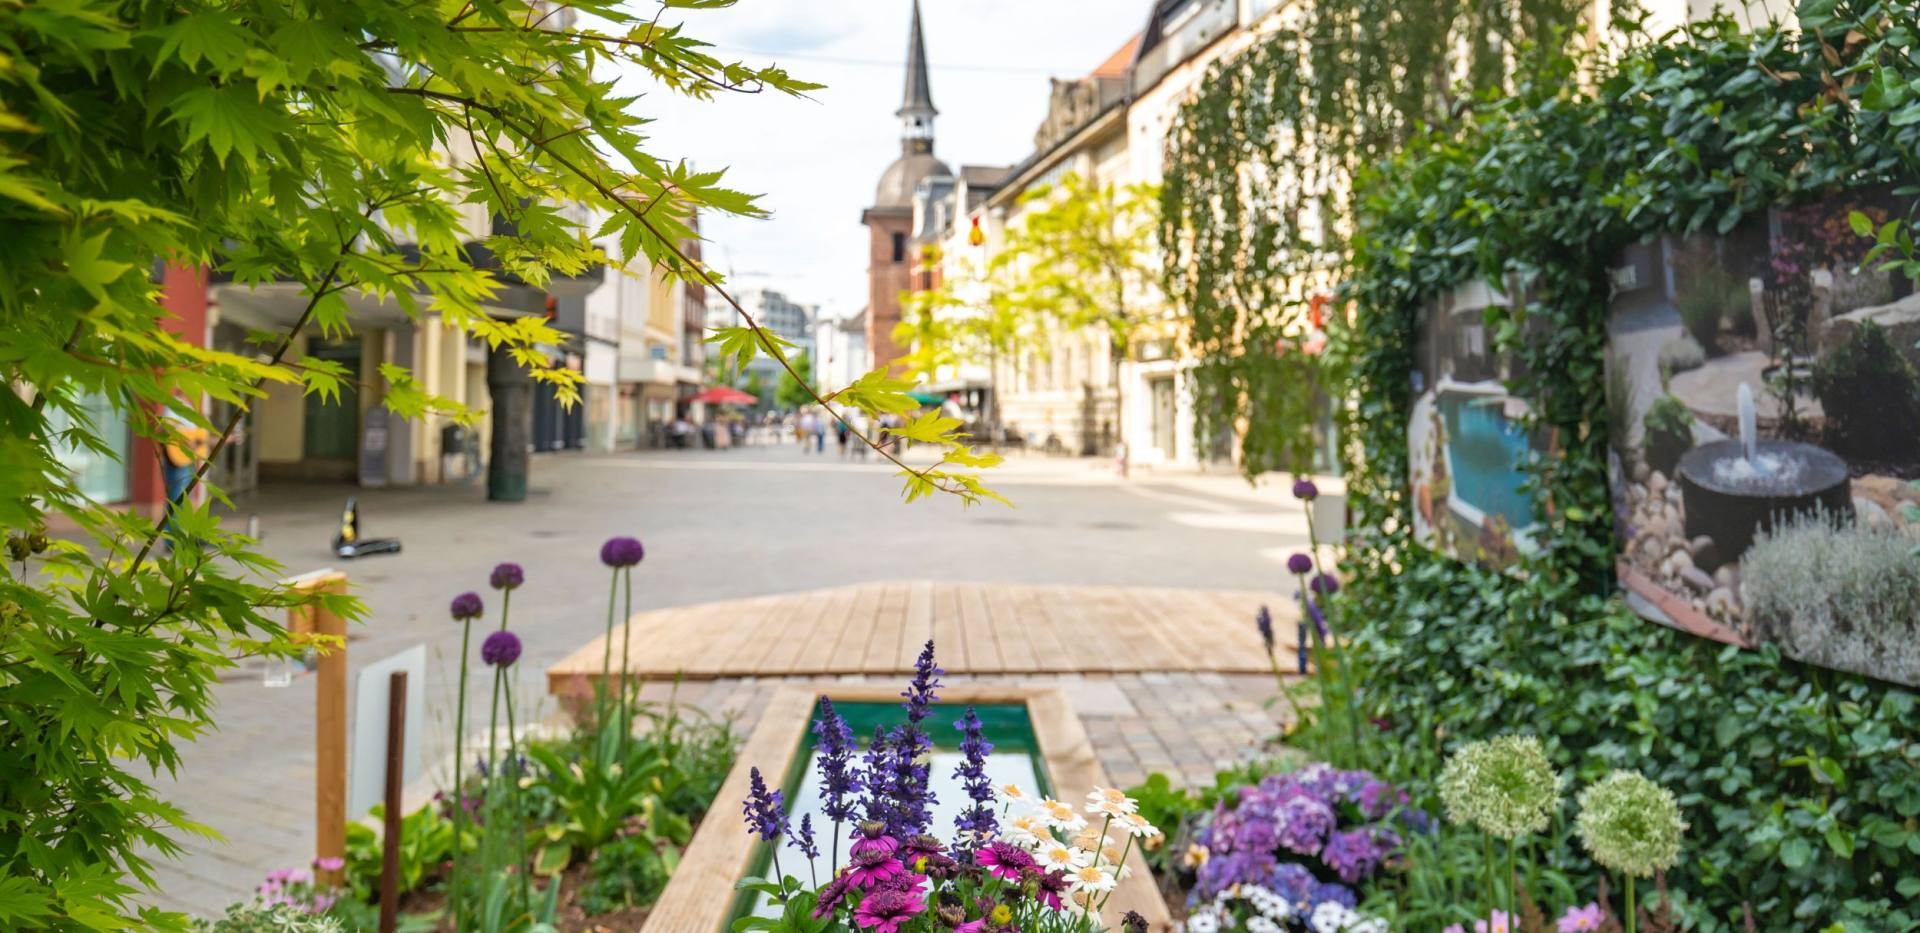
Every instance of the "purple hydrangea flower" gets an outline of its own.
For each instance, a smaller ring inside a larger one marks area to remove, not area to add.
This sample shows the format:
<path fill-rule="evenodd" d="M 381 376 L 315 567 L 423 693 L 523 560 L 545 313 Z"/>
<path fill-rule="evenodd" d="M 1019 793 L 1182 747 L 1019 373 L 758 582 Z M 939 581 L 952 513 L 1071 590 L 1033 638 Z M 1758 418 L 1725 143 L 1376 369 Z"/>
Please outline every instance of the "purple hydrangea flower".
<path fill-rule="evenodd" d="M 1266 652 L 1271 655 L 1274 649 L 1275 642 L 1272 617 L 1269 609 L 1266 605 L 1262 605 L 1256 614 L 1255 622 L 1257 630 L 1262 640 Z"/>
<path fill-rule="evenodd" d="M 1312 571 L 1313 567 L 1312 558 L 1305 553 L 1297 552 L 1287 558 L 1287 567 L 1289 572 L 1297 576 L 1306 574 Z"/>
<path fill-rule="evenodd" d="M 510 591 L 524 584 L 524 572 L 519 564 L 511 562 L 502 562 L 494 567 L 489 578 L 490 586 L 496 590 Z"/>
<path fill-rule="evenodd" d="M 1385 818 L 1396 810 L 1408 806 L 1409 798 L 1406 792 L 1397 789 L 1385 782 L 1377 780 L 1367 780 L 1354 795 L 1353 800 L 1363 815 L 1370 819 L 1376 820 Z"/>
<path fill-rule="evenodd" d="M 455 621 L 468 621 L 481 616 L 484 612 L 484 604 L 476 592 L 464 592 L 453 598 L 450 605 L 450 614 Z"/>
<path fill-rule="evenodd" d="M 1305 912 L 1313 902 L 1314 891 L 1319 882 L 1309 869 L 1298 863 L 1288 862 L 1277 865 L 1271 873 L 1267 886 L 1293 904 L 1298 911 Z"/>
<path fill-rule="evenodd" d="M 600 552 L 600 558 L 604 565 L 615 568 L 631 567 L 640 563 L 644 557 L 644 547 L 638 539 L 630 536 L 617 536 L 608 539 L 603 545 Z"/>
<path fill-rule="evenodd" d="M 488 635 L 481 647 L 481 658 L 487 664 L 503 668 L 510 666 L 520 657 L 522 650 L 520 639 L 511 631 L 497 631 Z"/>
<path fill-rule="evenodd" d="M 771 841 L 785 834 L 786 826 L 782 792 L 769 790 L 758 768 L 750 769 L 750 793 L 743 805 L 743 813 L 750 832 L 758 835 L 762 841 Z"/>
<path fill-rule="evenodd" d="M 1315 906 L 1329 902 L 1336 903 L 1351 910 L 1357 906 L 1358 901 L 1354 891 L 1340 884 L 1332 882 L 1324 882 L 1314 885 L 1310 902 Z"/>
<path fill-rule="evenodd" d="M 1295 498 L 1304 501 L 1310 501 L 1316 498 L 1319 493 L 1316 485 L 1309 479 L 1301 479 L 1294 482 L 1292 486 L 1292 492 Z"/>
<path fill-rule="evenodd" d="M 1345 832 L 1335 832 L 1329 836 L 1320 854 L 1321 860 L 1348 884 L 1356 884 L 1373 873 L 1385 853 L 1376 846 L 1371 830 L 1361 829 Z"/>
<path fill-rule="evenodd" d="M 1303 855 L 1315 855 L 1320 851 L 1336 822 L 1334 811 L 1326 803 L 1302 794 L 1287 800 L 1276 815 L 1278 842 L 1281 847 Z"/>

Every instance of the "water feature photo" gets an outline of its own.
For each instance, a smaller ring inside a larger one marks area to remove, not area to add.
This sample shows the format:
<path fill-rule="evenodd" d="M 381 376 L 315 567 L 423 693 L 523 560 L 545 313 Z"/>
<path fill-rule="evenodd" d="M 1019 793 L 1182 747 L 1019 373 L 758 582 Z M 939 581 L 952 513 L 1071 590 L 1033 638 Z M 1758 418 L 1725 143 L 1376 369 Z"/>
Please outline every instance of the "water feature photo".
<path fill-rule="evenodd" d="M 1412 389 L 1414 397 L 1409 423 L 1410 479 L 1415 502 L 1414 533 L 1421 544 L 1462 559 L 1506 570 L 1537 549 L 1538 516 L 1525 467 L 1534 450 L 1546 447 L 1522 426 L 1529 409 L 1524 401 L 1509 395 L 1505 382 L 1518 374 L 1518 363 L 1496 349 L 1482 315 L 1486 309 L 1509 301 L 1503 293 L 1477 281 L 1453 290 L 1423 308 L 1419 324 Z"/>
<path fill-rule="evenodd" d="M 1655 621 L 1738 645 L 1772 642 L 1791 658 L 1907 684 L 1920 684 L 1920 290 L 1905 276 L 1859 265 L 1874 241 L 1855 232 L 1849 218 L 1856 212 L 1874 226 L 1910 217 L 1911 202 L 1874 187 L 1752 217 L 1724 235 L 1666 236 L 1628 248 L 1613 271 L 1607 394 L 1612 433 L 1610 472 L 1620 550 L 1617 572 L 1635 611 Z"/>

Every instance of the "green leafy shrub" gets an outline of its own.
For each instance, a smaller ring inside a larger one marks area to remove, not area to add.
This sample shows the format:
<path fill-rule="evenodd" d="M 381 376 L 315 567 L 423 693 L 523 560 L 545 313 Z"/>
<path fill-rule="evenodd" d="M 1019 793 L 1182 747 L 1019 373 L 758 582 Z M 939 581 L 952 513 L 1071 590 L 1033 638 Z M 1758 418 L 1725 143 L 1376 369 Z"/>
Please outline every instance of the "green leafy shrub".
<path fill-rule="evenodd" d="M 1815 361 L 1811 386 L 1826 416 L 1825 442 L 1845 457 L 1883 461 L 1907 459 L 1920 453 L 1920 375 L 1878 324 L 1867 320 L 1852 328 L 1846 341 Z"/>
<path fill-rule="evenodd" d="M 1693 446 L 1693 429 L 1695 418 L 1690 408 L 1679 398 L 1670 394 L 1662 396 L 1651 405 L 1643 418 L 1644 434 L 1644 457 L 1649 467 L 1671 476 L 1680 457 Z"/>
<path fill-rule="evenodd" d="M 267 905 L 255 903 L 231 905 L 220 919 L 196 923 L 198 933 L 348 933 L 348 928 L 337 918 L 323 913 L 311 913 L 291 905 Z"/>
<path fill-rule="evenodd" d="M 419 889 L 451 855 L 453 838 L 452 824 L 437 803 L 430 803 L 401 818 L 401 843 L 399 847 L 398 875 L 401 895 Z M 347 826 L 345 880 L 354 900 L 365 902 L 378 897 L 382 863 L 382 833 L 366 821 L 354 821 Z M 383 825 L 384 805 L 377 805 L 369 812 L 372 823 Z"/>
<path fill-rule="evenodd" d="M 1725 323 L 1736 316 L 1731 313 L 1748 296 L 1745 281 L 1725 270 L 1716 254 L 1708 250 L 1693 250 L 1675 253 L 1675 275 L 1677 286 L 1674 301 L 1687 333 L 1704 353 L 1718 353 Z"/>
<path fill-rule="evenodd" d="M 1920 556 L 1915 555 L 1913 541 L 1892 527 L 1869 527 L 1822 514 L 1796 517 L 1758 536 L 1742 563 L 1742 595 L 1757 636 L 1777 641 L 1796 657 L 1824 666 L 1875 671 L 1899 680 L 1920 680 Z"/>

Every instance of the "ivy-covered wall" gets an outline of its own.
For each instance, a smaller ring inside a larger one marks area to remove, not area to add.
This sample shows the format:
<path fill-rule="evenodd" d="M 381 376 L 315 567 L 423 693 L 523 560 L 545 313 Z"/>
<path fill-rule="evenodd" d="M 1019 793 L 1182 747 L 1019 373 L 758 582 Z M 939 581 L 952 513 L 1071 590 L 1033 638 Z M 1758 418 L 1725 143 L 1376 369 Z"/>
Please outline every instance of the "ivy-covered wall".
<path fill-rule="evenodd" d="M 1724 231 L 1771 205 L 1811 200 L 1847 187 L 1920 178 L 1920 54 L 1912 5 L 1821 1 L 1802 7 L 1801 33 L 1745 33 L 1732 21 L 1711 22 L 1597 65 L 1546 55 L 1511 96 L 1487 103 L 1445 132 L 1424 134 L 1356 181 L 1356 223 L 1346 295 L 1356 312 L 1334 339 L 1339 368 L 1356 401 L 1345 421 L 1355 532 L 1341 624 L 1354 637 L 1368 712 L 1389 735 L 1372 764 L 1405 779 L 1432 775 L 1446 750 L 1465 740 L 1512 732 L 1538 733 L 1582 782 L 1617 767 L 1635 768 L 1676 791 L 1693 828 L 1673 880 L 1704 929 L 1736 929 L 1746 903 L 1764 930 L 1818 929 L 1842 919 L 1850 930 L 1906 930 L 1920 923 L 1920 714 L 1912 691 L 1694 638 L 1635 618 L 1614 593 L 1615 532 L 1606 476 L 1605 322 L 1611 267 L 1624 246 L 1662 232 Z M 1489 334 L 1528 364 L 1511 391 L 1531 401 L 1541 429 L 1553 432 L 1560 455 L 1531 465 L 1546 520 L 1540 548 L 1517 575 L 1486 571 L 1413 546 L 1405 448 L 1415 317 L 1422 303 L 1467 280 L 1529 276 L 1531 304 L 1488 310 Z"/>

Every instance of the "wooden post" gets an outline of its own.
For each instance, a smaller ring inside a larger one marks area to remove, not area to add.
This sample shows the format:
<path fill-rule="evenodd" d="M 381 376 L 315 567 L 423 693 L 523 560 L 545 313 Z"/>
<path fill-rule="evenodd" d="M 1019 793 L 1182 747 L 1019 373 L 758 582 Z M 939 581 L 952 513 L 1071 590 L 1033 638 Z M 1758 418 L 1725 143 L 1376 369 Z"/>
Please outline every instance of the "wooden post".
<path fill-rule="evenodd" d="M 319 649 L 317 661 L 315 711 L 316 785 L 316 858 L 345 860 L 345 844 L 347 784 L 347 664 L 345 619 L 315 604 L 295 611 L 294 631 L 338 640 L 336 647 Z M 336 594 L 345 592 L 347 579 L 344 573 L 325 571 L 297 579 L 292 586 L 303 592 Z M 320 885 L 337 886 L 344 881 L 344 871 L 318 871 L 315 878 Z"/>
<path fill-rule="evenodd" d="M 409 674 L 404 670 L 396 670 L 390 676 L 388 723 L 385 774 L 384 823 L 379 926 L 380 933 L 394 933 L 397 922 L 399 875 L 399 855 L 402 827 L 402 788 L 404 764 L 407 683 Z"/>

